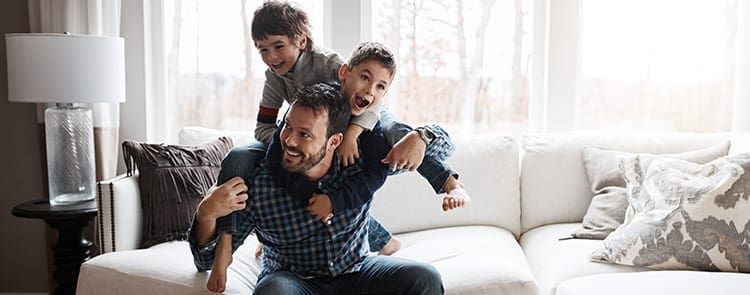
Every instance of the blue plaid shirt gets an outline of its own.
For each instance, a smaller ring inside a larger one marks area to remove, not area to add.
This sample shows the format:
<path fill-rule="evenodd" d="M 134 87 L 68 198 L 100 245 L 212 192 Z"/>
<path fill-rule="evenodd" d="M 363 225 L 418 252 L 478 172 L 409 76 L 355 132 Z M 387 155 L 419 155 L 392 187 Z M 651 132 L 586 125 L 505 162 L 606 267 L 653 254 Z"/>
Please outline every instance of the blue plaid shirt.
<path fill-rule="evenodd" d="M 233 251 L 239 247 L 250 233 L 255 232 L 258 239 L 263 245 L 263 268 L 258 280 L 267 274 L 282 270 L 289 271 L 302 276 L 319 277 L 334 277 L 342 274 L 360 271 L 362 260 L 368 255 L 367 222 L 372 194 L 363 206 L 337 213 L 328 223 L 324 223 L 312 216 L 307 210 L 307 200 L 292 197 L 287 192 L 288 185 L 284 176 L 275 175 L 267 160 L 263 160 L 254 176 L 246 180 L 249 188 L 247 206 L 245 210 L 239 211 L 237 231 L 233 233 L 232 243 Z M 362 160 L 358 161 L 355 165 L 344 167 L 335 159 L 331 168 L 325 176 L 318 181 L 318 185 L 327 190 L 335 190 L 343 184 L 346 179 L 362 171 Z M 209 270 L 213 263 L 215 248 L 218 236 L 201 248 L 194 240 L 193 226 L 191 227 L 188 238 L 196 267 L 201 271 Z M 379 129 L 367 133 L 365 147 L 375 154 L 381 154 L 383 158 L 389 149 Z M 379 170 L 379 187 L 383 184 L 388 172 L 388 166 L 383 164 Z"/>

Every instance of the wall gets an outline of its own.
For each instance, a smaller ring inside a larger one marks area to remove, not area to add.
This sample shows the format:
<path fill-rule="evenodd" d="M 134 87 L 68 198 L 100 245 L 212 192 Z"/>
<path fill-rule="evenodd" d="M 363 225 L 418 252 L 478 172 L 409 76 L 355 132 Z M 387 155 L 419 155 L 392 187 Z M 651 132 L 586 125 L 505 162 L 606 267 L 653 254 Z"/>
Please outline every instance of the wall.
<path fill-rule="evenodd" d="M 0 4 L 0 55 L 0 137 L 3 143 L 0 147 L 0 219 L 0 234 L 2 238 L 0 256 L 0 292 L 49 292 L 47 264 L 48 247 L 46 241 L 46 225 L 42 220 L 19 218 L 11 215 L 11 210 L 15 205 L 28 200 L 44 198 L 44 187 L 42 156 L 40 141 L 43 135 L 36 121 L 36 110 L 34 104 L 12 103 L 7 101 L 7 87 L 6 50 L 4 34 L 8 33 L 29 32 L 29 25 L 27 0 L 2 0 Z"/>

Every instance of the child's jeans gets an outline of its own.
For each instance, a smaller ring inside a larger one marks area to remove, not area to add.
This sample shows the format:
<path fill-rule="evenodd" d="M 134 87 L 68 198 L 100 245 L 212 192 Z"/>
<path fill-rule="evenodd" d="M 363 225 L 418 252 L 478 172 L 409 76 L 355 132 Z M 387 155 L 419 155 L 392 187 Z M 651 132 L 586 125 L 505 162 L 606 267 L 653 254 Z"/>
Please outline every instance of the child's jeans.
<path fill-rule="evenodd" d="M 248 145 L 233 148 L 222 161 L 217 183 L 219 185 L 236 176 L 241 176 L 246 182 L 261 160 L 265 155 L 268 145 L 260 142 L 256 142 Z M 392 235 L 374 218 L 370 215 L 369 222 L 369 229 L 368 240 L 370 247 L 370 251 L 376 252 L 383 248 L 391 238 Z M 237 216 L 234 212 L 226 216 L 221 217 L 217 219 L 217 232 L 236 232 L 236 226 L 238 223 Z"/>
<path fill-rule="evenodd" d="M 445 163 L 446 158 L 438 158 L 426 154 L 421 164 L 417 169 L 418 173 L 429 182 L 435 192 L 439 194 L 444 192 L 443 187 L 449 176 L 453 176 L 458 177 L 458 175 L 449 165 Z M 392 113 L 384 107 L 381 110 L 381 116 L 380 120 L 382 132 L 388 143 L 391 147 L 414 129 L 410 126 L 404 123 L 396 121 Z M 403 171 L 397 171 L 390 174 L 396 174 Z"/>

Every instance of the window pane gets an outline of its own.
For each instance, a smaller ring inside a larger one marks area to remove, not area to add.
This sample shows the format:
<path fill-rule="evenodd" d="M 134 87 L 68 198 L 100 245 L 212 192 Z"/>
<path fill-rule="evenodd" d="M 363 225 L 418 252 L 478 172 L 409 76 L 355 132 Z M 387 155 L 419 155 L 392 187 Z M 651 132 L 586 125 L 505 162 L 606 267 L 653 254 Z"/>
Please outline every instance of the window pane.
<path fill-rule="evenodd" d="M 168 83 L 171 125 L 174 129 L 167 134 L 176 134 L 179 129 L 185 126 L 200 126 L 230 130 L 253 131 L 267 67 L 262 61 L 250 36 L 250 27 L 254 10 L 264 1 L 259 0 L 237 1 L 179 0 L 167 0 L 165 5 Z M 307 12 L 310 19 L 315 43 L 322 44 L 323 3 L 319 1 L 296 1 Z"/>
<path fill-rule="evenodd" d="M 697 0 L 691 1 L 669 0 L 650 1 L 582 0 L 582 34 L 580 98 L 578 104 L 578 127 L 664 131 L 691 131 L 696 132 L 729 131 L 731 127 L 731 108 L 735 70 L 735 44 L 737 28 L 737 0 Z"/>
<path fill-rule="evenodd" d="M 384 43 L 396 53 L 399 67 L 397 79 L 386 97 L 386 104 L 401 121 L 416 125 L 432 122 L 441 124 L 453 132 L 508 132 L 517 133 L 527 128 L 528 110 L 532 21 L 532 1 L 527 0 L 437 1 L 395 1 L 373 1 L 373 39 Z"/>

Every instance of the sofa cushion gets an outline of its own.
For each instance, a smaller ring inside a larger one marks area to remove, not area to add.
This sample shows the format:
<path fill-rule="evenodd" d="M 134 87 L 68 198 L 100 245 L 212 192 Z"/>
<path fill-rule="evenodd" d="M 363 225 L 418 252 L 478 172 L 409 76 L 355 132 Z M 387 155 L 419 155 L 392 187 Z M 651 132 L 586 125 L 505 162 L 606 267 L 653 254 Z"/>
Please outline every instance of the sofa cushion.
<path fill-rule="evenodd" d="M 536 228 L 525 233 L 521 236 L 520 243 L 526 255 L 526 259 L 540 289 L 540 294 L 545 295 L 554 294 L 558 284 L 569 279 L 573 278 L 602 273 L 617 273 L 647 270 L 643 268 L 621 265 L 597 263 L 589 260 L 588 255 L 596 249 L 601 247 L 602 240 L 574 239 L 559 240 L 562 238 L 569 237 L 569 233 L 576 228 L 580 227 L 580 223 L 568 223 L 543 226 Z"/>
<path fill-rule="evenodd" d="M 581 152 L 584 147 L 595 146 L 605 149 L 654 154 L 679 153 L 708 147 L 725 141 L 730 138 L 730 134 L 711 133 L 637 133 L 598 131 L 596 132 L 576 132 L 533 134 L 523 134 L 520 139 L 521 149 L 521 220 L 523 231 L 542 225 L 560 223 L 581 222 L 591 200 L 592 195 L 589 182 L 585 172 Z"/>
<path fill-rule="evenodd" d="M 492 226 L 462 226 L 435 229 L 396 235 L 402 242 L 402 248 L 394 256 L 411 259 L 432 264 L 441 273 L 446 294 L 519 294 L 538 294 L 538 289 L 527 263 L 523 251 L 512 233 L 506 230 Z"/>
<path fill-rule="evenodd" d="M 93 295 L 113 293 L 124 295 L 157 294 L 213 294 L 205 288 L 210 272 L 196 272 L 188 242 L 184 241 L 173 241 L 156 245 L 147 249 L 120 251 L 103 254 L 95 257 L 82 264 L 80 272 L 76 294 L 83 295 Z M 246 239 L 245 243 L 236 250 L 233 256 L 233 260 L 227 272 L 228 280 L 225 294 L 251 294 L 255 286 L 260 269 L 260 261 L 254 258 L 252 254 L 258 242 L 252 234 Z"/>
<path fill-rule="evenodd" d="M 223 157 L 232 147 L 231 139 L 223 137 L 195 146 L 153 144 L 128 141 L 123 142 L 123 155 L 129 175 L 137 168 L 139 173 L 138 182 L 141 195 L 141 205 L 143 214 L 141 247 L 147 247 L 160 243 L 173 240 L 181 240 L 186 238 L 186 233 L 198 204 L 210 187 L 215 184 Z"/>
<path fill-rule="evenodd" d="M 513 137 L 495 134 L 491 135 L 453 136 L 456 149 L 447 162 L 460 174 L 460 178 L 473 200 L 468 206 L 446 212 L 441 209 L 442 196 L 436 195 L 426 180 L 416 172 L 409 172 L 394 176 L 388 177 L 384 186 L 375 194 L 371 212 L 387 229 L 395 233 L 401 233 L 433 228 L 466 225 L 491 225 L 504 228 L 518 236 L 520 235 L 520 207 L 518 161 L 518 147 Z"/>
<path fill-rule="evenodd" d="M 603 239 L 623 222 L 625 218 L 625 212 L 628 205 L 625 187 L 625 182 L 618 168 L 618 160 L 627 157 L 633 157 L 633 153 L 603 149 L 594 147 L 585 147 L 582 154 L 587 176 L 591 185 L 591 190 L 594 194 L 590 204 L 583 218 L 582 227 L 573 232 L 572 236 L 578 238 Z M 730 145 L 729 140 L 719 144 L 703 149 L 675 154 L 666 154 L 661 156 L 680 159 L 702 164 L 727 155 Z M 658 156 L 644 153 L 640 157 L 653 159 Z"/>
<path fill-rule="evenodd" d="M 610 295 L 661 294 L 698 295 L 713 294 L 722 294 L 733 295 L 748 294 L 747 286 L 750 286 L 750 276 L 745 274 L 689 271 L 643 271 L 645 272 L 610 274 L 603 274 L 587 276 L 571 279 L 559 284 L 556 295 L 593 295 L 606 294 Z"/>
<path fill-rule="evenodd" d="M 647 166 L 648 159 L 636 156 L 621 162 L 622 172 L 627 184 L 629 203 L 635 215 L 626 219 L 625 223 L 604 240 L 604 248 L 593 252 L 590 259 L 597 261 L 643 266 L 661 269 L 697 269 L 713 271 L 729 271 L 750 272 L 750 182 L 750 153 L 725 157 L 702 165 L 678 159 L 661 158 L 653 160 Z"/>

